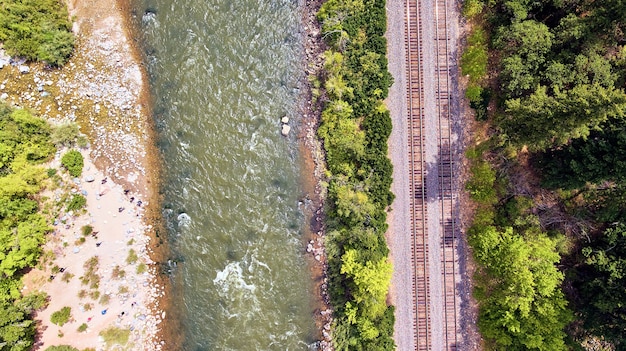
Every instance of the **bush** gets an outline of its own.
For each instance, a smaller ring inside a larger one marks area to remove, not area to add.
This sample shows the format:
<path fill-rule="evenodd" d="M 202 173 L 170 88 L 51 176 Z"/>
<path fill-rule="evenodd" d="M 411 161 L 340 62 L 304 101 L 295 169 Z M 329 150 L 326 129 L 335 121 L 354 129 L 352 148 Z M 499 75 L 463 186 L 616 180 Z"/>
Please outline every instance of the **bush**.
<path fill-rule="evenodd" d="M 496 178 L 496 173 L 486 161 L 478 161 L 473 164 L 470 169 L 472 174 L 466 185 L 466 189 L 470 192 L 470 197 L 475 201 L 482 204 L 494 204 L 497 200 L 497 194 L 494 186 Z"/>
<path fill-rule="evenodd" d="M 67 306 L 65 306 L 60 310 L 53 313 L 52 312 L 51 319 L 50 319 L 53 324 L 60 326 L 62 326 L 68 322 L 71 316 L 71 308 Z"/>
<path fill-rule="evenodd" d="M 0 39 L 9 55 L 21 56 L 33 61 L 44 61 L 55 66 L 63 65 L 68 59 L 73 51 L 74 37 L 71 31 L 72 24 L 69 20 L 69 15 L 64 1 L 54 0 L 13 0 L 11 1 L 3 1 L 0 7 Z"/>
<path fill-rule="evenodd" d="M 129 264 L 133 264 L 137 262 L 138 258 L 137 254 L 136 253 L 133 249 L 130 249 L 127 257 L 126 262 Z"/>
<path fill-rule="evenodd" d="M 484 3 L 480 0 L 465 0 L 464 4 L 463 5 L 463 14 L 466 18 L 470 19 L 477 15 L 481 13 L 484 6 Z"/>
<path fill-rule="evenodd" d="M 82 227 L 81 230 L 83 236 L 87 236 L 91 234 L 93 231 L 93 227 L 90 225 L 86 225 Z"/>
<path fill-rule="evenodd" d="M 67 206 L 67 210 L 70 211 L 76 211 L 81 209 L 86 205 L 87 201 L 87 200 L 84 196 L 78 194 L 74 195 L 73 195 L 71 200 L 70 201 Z"/>
<path fill-rule="evenodd" d="M 124 346 L 128 342 L 130 334 L 130 330 L 113 327 L 109 327 L 98 334 L 104 339 L 104 341 L 109 349 L 114 345 L 120 345 Z"/>
<path fill-rule="evenodd" d="M 51 140 L 57 147 L 66 146 L 73 146 L 79 134 L 79 128 L 77 124 L 73 123 L 67 123 L 53 128 L 51 135 Z"/>
<path fill-rule="evenodd" d="M 88 326 L 86 323 L 84 323 L 80 325 L 77 330 L 79 332 L 85 332 L 87 330 Z"/>
<path fill-rule="evenodd" d="M 62 157 L 61 162 L 63 166 L 67 169 L 71 176 L 78 177 L 82 174 L 82 170 L 84 165 L 84 160 L 82 155 L 79 151 L 75 150 L 70 150 Z"/>
<path fill-rule="evenodd" d="M 51 346 L 45 349 L 47 350 L 44 351 L 79 351 L 79 350 L 71 346 L 67 345 L 61 345 L 59 346 Z"/>
<path fill-rule="evenodd" d="M 471 83 L 476 83 L 483 79 L 487 72 L 487 66 L 488 60 L 486 38 L 485 31 L 477 27 L 468 39 L 468 45 L 462 55 L 460 64 L 461 70 L 463 75 L 468 75 Z"/>
<path fill-rule="evenodd" d="M 142 263 L 141 263 L 137 266 L 136 271 L 137 274 L 142 274 L 146 272 L 147 268 L 146 264 Z"/>
<path fill-rule="evenodd" d="M 126 273 L 125 271 L 121 269 L 119 265 L 116 265 L 113 269 L 111 276 L 112 279 L 122 279 L 125 277 Z"/>

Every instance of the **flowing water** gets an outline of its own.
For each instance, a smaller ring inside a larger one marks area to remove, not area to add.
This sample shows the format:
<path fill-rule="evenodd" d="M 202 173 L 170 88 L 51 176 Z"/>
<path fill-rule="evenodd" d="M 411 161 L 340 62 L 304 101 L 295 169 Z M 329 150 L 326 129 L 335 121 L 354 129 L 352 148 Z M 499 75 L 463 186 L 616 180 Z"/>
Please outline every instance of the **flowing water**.
<path fill-rule="evenodd" d="M 312 315 L 310 276 L 303 255 L 303 236 L 304 221 L 299 202 L 303 195 L 298 180 L 300 173 L 298 149 L 293 137 L 285 138 L 280 135 L 280 119 L 285 115 L 294 119 L 299 96 L 298 85 L 302 70 L 301 59 L 300 9 L 298 3 L 290 0 L 140 0 L 135 4 L 144 37 L 160 149 L 165 161 L 163 193 L 165 216 L 174 253 L 180 259 L 173 273 L 181 295 L 174 297 L 174 305 L 180 308 L 185 350 L 306 350 L 314 340 L 315 331 Z"/>

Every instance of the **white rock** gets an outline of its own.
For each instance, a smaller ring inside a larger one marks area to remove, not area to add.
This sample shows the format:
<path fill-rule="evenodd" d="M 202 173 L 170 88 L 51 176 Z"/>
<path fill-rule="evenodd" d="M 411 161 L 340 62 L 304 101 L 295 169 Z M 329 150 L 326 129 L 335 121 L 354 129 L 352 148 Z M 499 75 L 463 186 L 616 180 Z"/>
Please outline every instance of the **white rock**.
<path fill-rule="evenodd" d="M 28 66 L 24 65 L 20 65 L 18 68 L 19 72 L 23 74 L 29 73 L 30 72 L 30 68 Z"/>
<path fill-rule="evenodd" d="M 7 93 L 3 93 L 0 95 L 0 99 L 5 100 L 8 98 L 8 94 Z"/>
<path fill-rule="evenodd" d="M 289 121 L 289 117 L 285 116 L 283 117 L 282 117 L 281 121 L 282 123 L 287 124 Z"/>
<path fill-rule="evenodd" d="M 283 136 L 287 136 L 289 134 L 291 127 L 289 125 L 283 124 L 282 126 L 281 133 Z"/>

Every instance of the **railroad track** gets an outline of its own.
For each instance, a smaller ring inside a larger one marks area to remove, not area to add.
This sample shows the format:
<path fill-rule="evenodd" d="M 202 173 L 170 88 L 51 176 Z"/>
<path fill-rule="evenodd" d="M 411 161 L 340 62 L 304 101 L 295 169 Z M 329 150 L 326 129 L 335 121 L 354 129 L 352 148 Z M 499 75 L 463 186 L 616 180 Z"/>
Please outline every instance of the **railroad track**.
<path fill-rule="evenodd" d="M 455 185 L 451 106 L 451 59 L 448 34 L 448 13 L 446 0 L 432 0 L 432 6 L 428 6 L 428 1 L 406 0 L 406 15 L 407 83 L 408 113 L 407 118 L 408 134 L 411 232 L 413 274 L 412 278 L 415 343 L 417 351 L 442 350 L 457 350 L 459 343 L 458 320 L 458 303 L 456 287 L 457 260 L 456 253 L 457 230 L 455 209 L 457 197 Z M 436 155 L 427 155 L 425 151 L 436 149 Z M 422 23 L 422 18 L 432 18 L 431 23 Z M 427 162 L 427 156 L 436 158 L 436 162 Z M 426 16 L 422 11 L 435 11 Z M 430 47 L 434 48 L 434 52 L 425 50 Z M 428 223 L 436 218 L 438 223 Z M 427 126 L 437 132 L 427 130 Z M 427 103 L 434 104 L 428 108 Z M 430 83 L 429 89 L 424 88 Z"/>

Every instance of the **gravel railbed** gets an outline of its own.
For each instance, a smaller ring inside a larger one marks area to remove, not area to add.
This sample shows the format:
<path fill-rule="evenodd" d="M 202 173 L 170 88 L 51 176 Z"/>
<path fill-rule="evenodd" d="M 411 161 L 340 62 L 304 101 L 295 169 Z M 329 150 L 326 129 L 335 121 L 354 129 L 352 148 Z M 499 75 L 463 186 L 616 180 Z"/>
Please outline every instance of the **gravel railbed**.
<path fill-rule="evenodd" d="M 416 337 L 413 308 L 412 276 L 410 218 L 407 118 L 408 114 L 406 90 L 408 82 L 406 75 L 407 68 L 405 39 L 406 2 L 388 1 L 387 6 L 387 32 L 389 69 L 395 80 L 386 103 L 391 113 L 393 129 L 389 143 L 389 152 L 394 168 L 392 190 L 396 196 L 388 221 L 390 226 L 387 236 L 394 268 L 390 293 L 391 301 L 396 307 L 395 339 L 398 350 L 414 350 Z M 427 166 L 426 184 L 428 196 L 428 233 L 440 233 L 441 204 L 434 195 L 438 193 L 437 159 L 438 155 L 438 122 L 435 98 L 436 87 L 435 64 L 436 60 L 435 21 L 435 0 L 421 1 L 422 33 L 422 46 L 424 70 L 424 101 L 426 140 L 424 147 Z M 455 160 L 455 198 L 459 198 L 459 193 L 463 188 L 459 177 L 465 142 L 464 134 L 465 112 L 460 102 L 463 94 L 459 86 L 458 62 L 460 33 L 460 3 L 448 1 L 448 35 L 449 39 L 452 149 Z M 441 259 L 441 239 L 439 235 L 429 235 L 430 316 L 432 350 L 445 350 L 443 329 L 444 323 L 444 304 Z M 463 230 L 461 230 L 457 244 L 457 298 L 459 341 L 458 349 L 466 350 L 467 330 L 475 330 L 475 318 L 468 311 L 471 287 L 466 270 L 467 252 Z M 453 215 L 458 219 L 460 210 L 457 201 Z"/>

